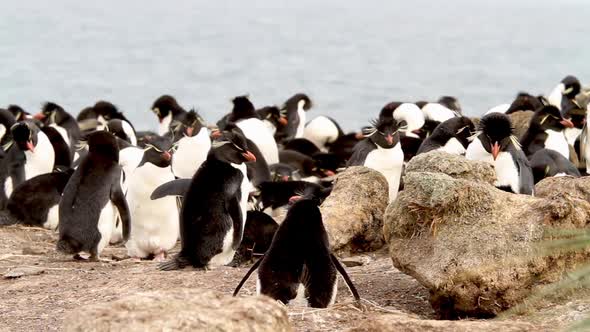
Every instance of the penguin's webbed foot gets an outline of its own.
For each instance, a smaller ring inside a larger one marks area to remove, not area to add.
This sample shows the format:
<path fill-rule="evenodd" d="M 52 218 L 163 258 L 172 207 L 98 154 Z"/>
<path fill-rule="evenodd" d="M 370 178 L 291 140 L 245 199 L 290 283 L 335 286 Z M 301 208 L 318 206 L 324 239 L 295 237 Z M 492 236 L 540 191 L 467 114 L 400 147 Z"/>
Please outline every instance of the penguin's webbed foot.
<path fill-rule="evenodd" d="M 185 268 L 189 263 L 187 259 L 181 256 L 177 255 L 172 259 L 166 262 L 159 264 L 158 267 L 159 270 L 166 271 L 179 270 Z"/>

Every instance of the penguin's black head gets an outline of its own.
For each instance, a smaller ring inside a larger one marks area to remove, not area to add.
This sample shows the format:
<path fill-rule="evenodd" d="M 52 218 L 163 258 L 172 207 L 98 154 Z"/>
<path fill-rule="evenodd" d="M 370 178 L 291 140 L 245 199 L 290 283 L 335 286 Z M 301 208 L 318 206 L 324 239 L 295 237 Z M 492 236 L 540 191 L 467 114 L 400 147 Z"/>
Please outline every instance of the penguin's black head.
<path fill-rule="evenodd" d="M 21 121 L 25 119 L 30 114 L 24 110 L 24 109 L 17 105 L 9 105 L 7 109 L 7 110 L 11 112 L 15 118 L 16 121 Z"/>
<path fill-rule="evenodd" d="M 156 166 L 161 168 L 170 166 L 175 147 L 173 145 L 171 140 L 165 137 L 149 135 L 145 137 L 145 144 L 144 155 L 142 160 L 139 165 L 140 166 L 148 162 Z"/>
<path fill-rule="evenodd" d="M 11 127 L 11 131 L 14 142 L 22 151 L 30 151 L 34 153 L 35 148 L 38 142 L 38 138 L 37 133 L 39 132 L 39 128 L 31 121 L 23 121 L 15 124 Z"/>
<path fill-rule="evenodd" d="M 246 162 L 251 162 L 256 161 L 255 155 L 249 151 L 246 139 L 243 134 L 239 129 L 232 129 L 234 130 L 222 132 L 223 138 L 222 140 L 214 143 L 212 151 L 215 157 L 223 161 L 235 164 L 240 164 Z"/>
<path fill-rule="evenodd" d="M 398 127 L 397 123 L 391 118 L 381 118 L 372 122 L 372 126 L 362 129 L 365 137 L 369 138 L 372 142 L 380 147 L 385 149 L 392 148 L 399 143 L 399 129 L 403 129 Z"/>
<path fill-rule="evenodd" d="M 506 113 L 509 114 L 513 112 L 520 111 L 535 111 L 544 106 L 543 100 L 538 97 L 525 92 L 520 92 L 510 106 Z"/>
<path fill-rule="evenodd" d="M 185 114 L 181 121 L 173 121 L 171 124 L 171 128 L 174 134 L 175 140 L 179 139 L 185 136 L 192 137 L 198 135 L 204 126 L 205 122 L 194 109 Z"/>
<path fill-rule="evenodd" d="M 298 169 L 288 164 L 281 163 L 277 163 L 269 166 L 269 170 L 271 175 L 271 180 L 275 182 L 297 181 L 301 179 Z"/>
<path fill-rule="evenodd" d="M 567 128 L 573 128 L 574 124 L 568 119 L 564 119 L 560 111 L 557 107 L 551 105 L 547 105 L 537 110 L 531 119 L 530 126 L 532 127 L 534 126 L 539 128 L 543 131 L 548 130 L 561 131 Z"/>
<path fill-rule="evenodd" d="M 59 105 L 55 103 L 51 102 L 46 102 L 42 107 L 41 112 L 34 115 L 34 118 L 46 124 L 61 123 L 67 115 L 67 112 Z"/>
<path fill-rule="evenodd" d="M 313 155 L 312 157 L 315 162 L 314 174 L 315 173 L 321 177 L 325 177 L 334 176 L 339 168 L 346 166 L 341 159 L 336 154 L 320 152 Z"/>
<path fill-rule="evenodd" d="M 171 113 L 174 115 L 176 114 L 183 113 L 184 109 L 180 106 L 174 97 L 170 95 L 162 95 L 152 104 L 151 110 L 157 115 L 160 122 L 165 118 Z"/>
<path fill-rule="evenodd" d="M 267 106 L 255 111 L 260 119 L 269 121 L 278 129 L 285 127 L 288 123 L 287 115 L 285 110 L 281 111 L 278 107 L 274 106 Z"/>
<path fill-rule="evenodd" d="M 462 116 L 460 117 L 455 117 L 447 120 L 440 124 L 440 126 L 444 126 L 448 128 L 451 132 L 452 136 L 456 138 L 466 147 L 469 143 L 469 139 L 475 132 L 475 127 L 472 121 L 468 117 Z"/>
<path fill-rule="evenodd" d="M 118 163 L 119 157 L 119 150 L 117 142 L 117 138 L 109 132 L 105 131 L 96 131 L 91 133 L 86 136 L 85 141 L 88 146 L 90 155 L 98 155 L 102 156 L 112 160 Z"/>
<path fill-rule="evenodd" d="M 324 201 L 330 194 L 333 188 L 330 187 L 326 188 L 319 185 L 308 185 L 310 186 L 305 186 L 303 190 L 297 193 L 289 199 L 289 204 L 293 205 L 297 204 L 302 201 L 312 201 L 315 205 L 320 206 Z"/>
<path fill-rule="evenodd" d="M 478 137 L 486 151 L 491 154 L 495 160 L 500 152 L 506 151 L 506 150 L 511 143 L 517 146 L 517 140 L 513 135 L 513 130 L 511 121 L 509 117 L 502 113 L 491 113 L 481 118 L 479 125 L 479 133 Z"/>
<path fill-rule="evenodd" d="M 233 98 L 232 101 L 233 105 L 232 114 L 230 121 L 233 122 L 237 121 L 241 119 L 252 118 L 258 118 L 258 114 L 255 111 L 254 106 L 247 95 L 238 96 Z"/>
<path fill-rule="evenodd" d="M 111 119 L 106 123 L 105 130 L 111 133 L 117 137 L 130 143 L 131 143 L 131 139 L 130 135 L 132 135 L 132 130 L 129 126 L 125 126 L 128 125 L 122 121 L 124 120 L 116 119 Z"/>
<path fill-rule="evenodd" d="M 579 104 L 576 100 L 571 100 L 565 103 L 562 103 L 562 108 L 561 113 L 564 118 L 570 120 L 575 128 L 582 129 L 586 122 L 586 109 Z M 566 126 L 567 128 L 567 123 Z"/>
<path fill-rule="evenodd" d="M 580 93 L 581 89 L 581 84 L 579 80 L 574 76 L 572 75 L 567 75 L 561 82 L 562 94 L 570 99 L 574 99 L 576 95 Z"/>
<path fill-rule="evenodd" d="M 102 116 L 105 120 L 116 119 L 120 119 L 122 118 L 122 114 L 115 105 L 107 101 L 98 101 L 94 106 L 94 112 L 95 112 L 97 116 Z"/>
<path fill-rule="evenodd" d="M 297 111 L 298 108 L 302 108 L 305 112 L 312 108 L 313 104 L 311 100 L 306 94 L 302 93 L 298 93 L 286 100 L 282 108 L 282 109 L 287 111 L 289 112 L 293 111 Z"/>
<path fill-rule="evenodd" d="M 401 105 L 404 103 L 402 102 L 394 101 L 384 105 L 379 114 L 379 118 L 388 119 L 393 119 L 393 114 L 396 109 Z M 419 106 L 418 106 L 418 107 L 422 108 Z"/>
<path fill-rule="evenodd" d="M 459 113 L 461 113 L 462 109 L 460 104 L 457 98 L 452 96 L 441 96 L 438 100 L 437 102 L 442 105 L 446 107 Z"/>
<path fill-rule="evenodd" d="M 13 114 L 9 111 L 4 109 L 0 109 L 0 141 L 5 142 L 5 141 L 12 140 L 12 137 L 10 129 L 16 122 Z"/>
<path fill-rule="evenodd" d="M 86 107 L 79 112 L 76 118 L 76 120 L 80 122 L 81 121 L 85 120 L 96 119 L 98 116 L 94 110 L 94 107 Z"/>

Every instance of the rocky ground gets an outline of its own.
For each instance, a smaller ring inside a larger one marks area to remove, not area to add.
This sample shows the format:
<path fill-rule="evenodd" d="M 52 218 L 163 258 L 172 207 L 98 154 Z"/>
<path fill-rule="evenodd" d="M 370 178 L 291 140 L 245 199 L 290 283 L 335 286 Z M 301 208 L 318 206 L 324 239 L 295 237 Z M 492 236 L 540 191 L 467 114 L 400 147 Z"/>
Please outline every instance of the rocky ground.
<path fill-rule="evenodd" d="M 209 271 L 188 270 L 173 272 L 161 272 L 156 269 L 156 263 L 147 261 L 120 260 L 125 254 L 125 248 L 111 247 L 106 249 L 102 257 L 107 261 L 97 263 L 75 262 L 55 251 L 56 233 L 42 229 L 13 226 L 0 229 L 0 275 L 25 274 L 19 278 L 0 278 L 0 330 L 17 331 L 46 331 L 61 330 L 64 325 L 64 317 L 73 310 L 91 304 L 113 301 L 139 292 L 185 288 L 213 289 L 230 295 L 248 269 L 225 267 Z M 352 297 L 341 280 L 338 292 L 337 303 L 329 309 L 317 310 L 301 307 L 288 307 L 288 314 L 293 329 L 297 331 L 316 331 L 320 330 L 339 331 L 358 326 L 361 320 L 371 316 L 401 311 L 425 318 L 434 318 L 434 313 L 427 301 L 428 291 L 412 278 L 393 268 L 390 259 L 383 253 L 355 257 L 348 259 L 363 262 L 362 266 L 347 268 L 367 307 L 367 312 L 361 312 L 351 304 Z M 244 296 L 252 295 L 256 289 L 252 278 L 246 284 L 240 294 Z"/>

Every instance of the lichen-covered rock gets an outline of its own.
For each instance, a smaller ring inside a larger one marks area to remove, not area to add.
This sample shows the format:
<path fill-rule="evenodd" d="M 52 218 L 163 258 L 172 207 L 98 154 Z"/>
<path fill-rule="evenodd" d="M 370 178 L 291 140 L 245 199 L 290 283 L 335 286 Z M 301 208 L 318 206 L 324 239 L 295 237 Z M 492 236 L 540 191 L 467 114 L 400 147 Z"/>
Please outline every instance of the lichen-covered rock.
<path fill-rule="evenodd" d="M 536 332 L 549 331 L 548 328 L 523 322 L 488 320 L 475 321 L 463 320 L 454 321 L 442 320 L 425 320 L 410 315 L 399 313 L 401 314 L 390 314 L 371 317 L 360 323 L 358 327 L 349 330 L 349 332 L 434 332 L 494 332 L 498 331 L 507 332 L 525 332 L 532 331 Z"/>
<path fill-rule="evenodd" d="M 333 251 L 345 256 L 356 252 L 377 250 L 383 246 L 385 242 L 383 235 L 383 214 L 388 204 L 388 186 L 387 181 L 381 173 L 365 167 L 354 166 L 337 175 L 331 195 L 322 203 L 321 210 L 324 223 L 328 233 L 331 246 Z"/>
<path fill-rule="evenodd" d="M 138 294 L 107 303 L 91 305 L 75 310 L 65 320 L 65 331 L 174 331 L 178 330 L 193 331 L 292 331 L 285 307 L 266 297 L 235 298 L 228 295 L 208 290 L 198 289 L 177 289 L 172 291 L 157 291 Z"/>
<path fill-rule="evenodd" d="M 590 252 L 556 254 L 552 256 L 539 255 L 539 243 L 543 238 L 546 225 L 570 228 L 584 228 L 590 219 L 590 203 L 569 196 L 546 199 L 503 192 L 486 183 L 453 178 L 445 174 L 422 172 L 406 173 L 406 187 L 386 210 L 384 228 L 394 266 L 413 277 L 430 290 L 430 303 L 441 318 L 455 318 L 468 316 L 491 317 L 520 302 L 539 286 L 559 280 L 564 272 L 578 265 L 587 263 Z"/>
<path fill-rule="evenodd" d="M 520 139 L 528 129 L 529 127 L 530 120 L 535 113 L 532 111 L 520 111 L 513 113 L 509 114 L 514 130 L 514 135 Z"/>
<path fill-rule="evenodd" d="M 580 177 L 578 178 L 567 176 L 561 177 L 552 177 L 546 178 L 535 185 L 535 196 L 551 199 L 555 197 L 561 197 L 565 195 L 569 196 L 590 202 L 590 177 Z"/>
<path fill-rule="evenodd" d="M 427 153 L 421 154 L 413 158 L 407 165 L 405 169 L 406 173 L 413 172 L 424 172 L 443 173 L 455 178 L 486 182 L 494 185 L 496 178 L 494 167 L 491 163 L 482 161 L 468 160 L 465 157 L 440 151 L 432 151 Z"/>

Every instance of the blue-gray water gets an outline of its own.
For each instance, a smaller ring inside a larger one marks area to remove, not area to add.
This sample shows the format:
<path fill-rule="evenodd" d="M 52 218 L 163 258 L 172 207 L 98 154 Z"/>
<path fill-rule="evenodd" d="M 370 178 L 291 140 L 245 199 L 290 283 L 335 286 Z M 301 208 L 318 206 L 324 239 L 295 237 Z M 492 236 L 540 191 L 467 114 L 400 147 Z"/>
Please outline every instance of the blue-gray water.
<path fill-rule="evenodd" d="M 183 106 L 198 108 L 207 120 L 213 121 L 230 110 L 229 98 L 248 92 L 256 106 L 281 102 L 295 92 L 306 91 L 317 104 L 312 114 L 328 114 L 339 119 L 346 129 L 357 128 L 376 115 L 382 105 L 391 100 L 436 99 L 440 94 L 458 95 L 467 115 L 477 115 L 497 104 L 507 102 L 520 90 L 547 94 L 565 74 L 575 74 L 584 82 L 590 78 L 590 0 L 510 0 L 482 1 L 461 0 L 431 1 L 321 1 L 306 0 L 294 1 L 160 1 L 120 0 L 92 1 L 1 0 L 0 5 L 0 107 L 16 103 L 35 113 L 46 99 L 58 102 L 73 114 L 102 98 L 121 106 L 138 128 L 156 128 L 156 119 L 148 109 L 155 98 L 164 93 L 176 95 Z"/>

